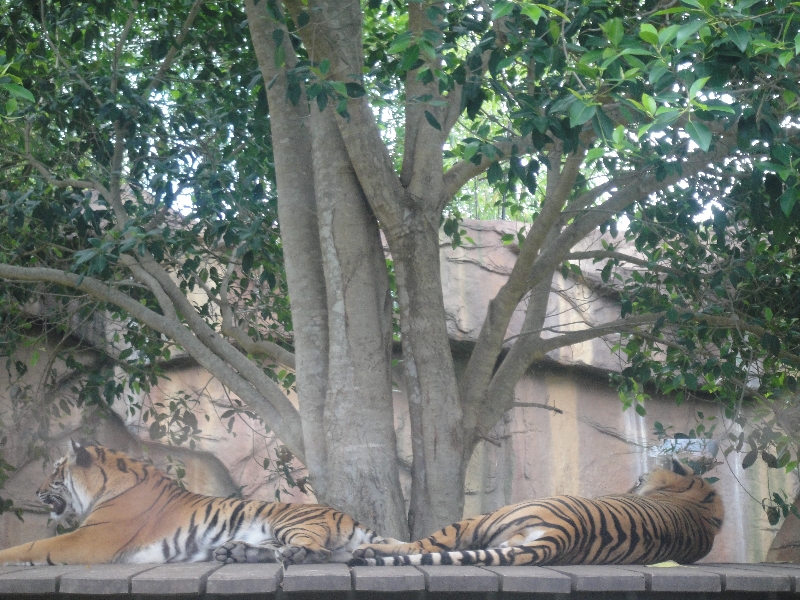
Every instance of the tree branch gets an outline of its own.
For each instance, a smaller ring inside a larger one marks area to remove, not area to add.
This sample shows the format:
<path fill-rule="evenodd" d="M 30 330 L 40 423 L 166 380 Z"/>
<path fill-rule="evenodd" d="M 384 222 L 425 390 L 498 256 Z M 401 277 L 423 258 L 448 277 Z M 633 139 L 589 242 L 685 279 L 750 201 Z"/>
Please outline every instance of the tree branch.
<path fill-rule="evenodd" d="M 292 409 L 279 411 L 273 404 L 272 397 L 268 399 L 250 382 L 234 370 L 232 364 L 227 358 L 214 353 L 183 325 L 153 311 L 129 296 L 112 288 L 96 279 L 54 269 L 21 267 L 0 263 L 0 277 L 8 280 L 26 282 L 47 282 L 79 290 L 101 301 L 118 306 L 140 322 L 180 344 L 199 364 L 217 377 L 220 382 L 236 394 L 264 419 L 293 453 L 302 461 L 304 456 L 304 448 L 299 414 L 280 391 L 277 385 L 271 382 L 275 389 L 269 396 L 280 396 Z M 239 364 L 247 360 L 240 356 Z"/>
<path fill-rule="evenodd" d="M 452 166 L 444 175 L 444 197 L 448 203 L 467 182 L 488 170 L 491 165 L 499 159 L 489 159 L 484 155 L 478 165 L 468 160 L 462 160 Z M 514 153 L 514 148 L 522 149 L 528 147 L 529 141 L 527 137 L 520 137 L 493 143 L 505 161 Z"/>
<path fill-rule="evenodd" d="M 734 127 L 716 141 L 716 148 L 710 152 L 697 151 L 681 164 L 681 172 L 659 180 L 653 172 L 643 175 L 631 172 L 615 180 L 617 191 L 606 201 L 575 219 L 559 236 L 555 243 L 549 245 L 537 258 L 536 263 L 529 273 L 529 285 L 533 286 L 541 279 L 552 275 L 555 269 L 569 253 L 572 248 L 612 215 L 616 214 L 635 202 L 652 194 L 693 176 L 707 168 L 709 164 L 716 164 L 736 150 L 736 128 Z"/>
<path fill-rule="evenodd" d="M 486 316 L 463 378 L 462 397 L 467 398 L 478 390 L 485 390 L 492 378 L 492 371 L 502 348 L 503 338 L 514 311 L 526 292 L 531 289 L 529 274 L 531 270 L 539 261 L 537 257 L 548 239 L 547 247 L 552 246 L 552 230 L 558 220 L 579 172 L 585 154 L 584 150 L 570 154 L 566 159 L 559 175 L 558 182 L 553 185 L 548 184 L 548 194 L 540 214 L 533 223 L 526 237 L 509 278 L 497 294 L 490 302 Z M 551 157 L 551 164 L 555 164 L 555 157 Z"/>
<path fill-rule="evenodd" d="M 594 251 L 572 252 L 565 257 L 566 260 L 591 260 L 608 258 L 640 266 L 654 272 L 662 272 L 671 274 L 681 278 L 685 274 L 674 268 L 656 264 L 650 261 L 625 254 L 621 252 L 601 250 Z"/>
<path fill-rule="evenodd" d="M 157 72 L 144 91 L 142 95 L 143 98 L 148 98 L 157 85 L 162 81 L 164 76 L 171 66 L 187 35 L 198 13 L 205 0 L 195 0 L 185 20 L 180 33 L 175 40 L 175 44 L 171 46 L 163 60 Z"/>

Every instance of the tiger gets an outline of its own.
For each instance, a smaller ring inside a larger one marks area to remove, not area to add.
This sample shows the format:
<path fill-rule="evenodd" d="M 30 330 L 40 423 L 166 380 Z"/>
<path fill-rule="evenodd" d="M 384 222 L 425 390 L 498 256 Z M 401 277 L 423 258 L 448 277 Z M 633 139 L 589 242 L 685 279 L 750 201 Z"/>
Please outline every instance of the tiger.
<path fill-rule="evenodd" d="M 671 561 L 685 564 L 697 561 L 710 553 L 715 535 L 723 525 L 724 511 L 721 499 L 708 482 L 693 473 L 691 468 L 673 460 L 670 466 L 646 473 L 628 493 L 589 499 L 563 495 L 519 503 L 455 523 L 419 541 L 394 545 L 368 543 L 355 550 L 349 566 L 398 565 L 554 565 L 649 564 Z"/>
<path fill-rule="evenodd" d="M 225 562 L 280 562 L 287 564 L 330 562 L 345 562 L 352 558 L 352 551 L 362 543 L 399 544 L 399 540 L 381 537 L 346 514 L 320 504 L 293 504 L 212 497 L 189 492 L 168 476 L 151 465 L 109 448 L 72 442 L 69 452 L 56 463 L 54 471 L 37 492 L 38 498 L 51 509 L 51 517 L 58 522 L 73 514 L 81 526 L 69 533 L 20 545 L 0 551 L 0 564 L 35 565 L 120 563 L 160 563 L 216 561 Z"/>

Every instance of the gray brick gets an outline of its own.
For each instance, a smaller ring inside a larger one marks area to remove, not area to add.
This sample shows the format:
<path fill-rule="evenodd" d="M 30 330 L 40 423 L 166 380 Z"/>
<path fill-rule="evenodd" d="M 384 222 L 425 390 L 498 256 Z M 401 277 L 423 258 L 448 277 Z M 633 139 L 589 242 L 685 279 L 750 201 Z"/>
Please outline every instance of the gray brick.
<path fill-rule="evenodd" d="M 702 563 L 695 566 L 699 569 L 719 574 L 722 580 L 722 591 L 789 592 L 793 586 L 790 580 L 790 573 L 776 570 L 747 568 L 734 564 L 719 565 Z"/>
<path fill-rule="evenodd" d="M 420 591 L 425 589 L 425 575 L 414 567 L 408 566 L 393 567 L 389 566 L 376 566 L 374 567 L 353 567 L 352 572 L 353 584 L 355 591 L 391 592 Z"/>
<path fill-rule="evenodd" d="M 220 563 L 205 562 L 207 563 L 177 563 L 158 566 L 132 578 L 131 591 L 135 594 L 168 595 L 173 594 L 199 594 L 204 592 L 207 577 L 222 566 Z"/>
<path fill-rule="evenodd" d="M 571 577 L 548 569 L 535 566 L 497 566 L 495 567 L 481 567 L 498 575 L 501 592 L 545 593 L 571 593 Z"/>
<path fill-rule="evenodd" d="M 46 566 L 27 568 L 0 575 L 0 594 L 39 594 L 54 593 L 58 591 L 61 575 L 86 568 L 82 566 L 60 566 Z"/>
<path fill-rule="evenodd" d="M 333 591 L 351 591 L 351 577 L 349 569 L 346 565 L 338 563 L 329 563 L 327 564 L 292 565 L 286 569 L 283 579 L 283 591 L 288 592 Z"/>
<path fill-rule="evenodd" d="M 609 591 L 645 591 L 646 587 L 644 575 L 615 566 L 604 566 L 595 565 L 591 566 L 553 566 L 547 568 L 569 576 L 572 581 L 572 591 L 578 591 L 604 592 Z"/>
<path fill-rule="evenodd" d="M 648 591 L 661 592 L 720 592 L 722 588 L 721 576 L 692 566 L 656 567 L 629 565 L 621 565 L 620 568 L 637 572 L 644 574 Z"/>
<path fill-rule="evenodd" d="M 82 567 L 78 570 L 67 573 L 62 576 L 59 591 L 65 594 L 90 594 L 105 595 L 126 594 L 130 593 L 132 577 L 143 572 L 153 569 L 157 565 L 135 564 L 101 564 L 99 565 L 89 565 Z"/>
<path fill-rule="evenodd" d="M 231 595 L 240 594 L 259 594 L 274 593 L 279 587 L 282 579 L 283 565 L 274 563 L 260 563 L 258 564 L 232 564 L 224 566 L 209 576 L 206 585 L 206 593 L 211 594 Z"/>
<path fill-rule="evenodd" d="M 445 566 L 421 566 L 415 567 L 424 573 L 425 577 L 427 590 L 431 592 L 491 592 L 499 590 L 499 578 L 497 574 L 474 566 L 459 566 L 447 565 Z"/>

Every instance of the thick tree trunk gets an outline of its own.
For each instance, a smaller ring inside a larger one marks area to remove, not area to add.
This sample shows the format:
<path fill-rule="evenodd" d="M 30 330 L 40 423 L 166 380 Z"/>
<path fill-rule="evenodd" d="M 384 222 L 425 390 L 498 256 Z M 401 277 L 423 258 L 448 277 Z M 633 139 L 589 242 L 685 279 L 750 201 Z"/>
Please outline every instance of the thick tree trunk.
<path fill-rule="evenodd" d="M 328 380 L 328 330 L 326 293 L 317 220 L 310 133 L 306 125 L 309 115 L 306 104 L 291 105 L 286 99 L 285 74 L 276 67 L 273 31 L 282 27 L 267 17 L 264 3 L 256 7 L 253 0 L 245 1 L 251 35 L 270 105 L 272 138 L 278 193 L 278 208 L 287 280 L 291 302 L 296 360 L 296 377 L 303 436 L 306 452 L 305 461 L 315 493 L 321 498 L 325 497 L 328 470 L 323 421 L 324 409 Z M 266 84 L 275 79 L 272 86 Z"/>
<path fill-rule="evenodd" d="M 343 511 L 385 535 L 407 539 L 408 530 L 398 472 L 391 389 L 391 303 L 386 266 L 376 222 L 369 209 L 346 152 L 331 109 L 320 114 L 315 105 L 309 114 L 305 96 L 294 106 L 288 101 L 284 71 L 276 66 L 273 30 L 284 27 L 269 17 L 264 3 L 246 2 L 253 40 L 268 93 L 278 189 L 280 223 L 296 340 L 298 390 L 308 468 L 318 500 Z M 289 66 L 294 60 L 288 36 L 284 30 L 284 52 Z"/>
<path fill-rule="evenodd" d="M 317 191 L 319 227 L 327 289 L 329 333 L 329 381 L 324 422 L 328 453 L 328 470 L 336 476 L 330 477 L 325 496 L 326 502 L 346 510 L 358 520 L 392 537 L 407 538 L 408 531 L 397 463 L 391 387 L 391 300 L 385 260 L 376 222 L 367 204 L 345 150 L 332 110 L 314 111 L 311 120 L 315 182 Z"/>
<path fill-rule="evenodd" d="M 389 240 L 394 262 L 401 314 L 402 344 L 410 415 L 413 455 L 413 469 L 409 516 L 412 538 L 417 539 L 462 518 L 464 502 L 463 492 L 467 459 L 462 414 L 451 351 L 447 334 L 441 282 L 437 226 L 421 218 L 401 235 Z"/>

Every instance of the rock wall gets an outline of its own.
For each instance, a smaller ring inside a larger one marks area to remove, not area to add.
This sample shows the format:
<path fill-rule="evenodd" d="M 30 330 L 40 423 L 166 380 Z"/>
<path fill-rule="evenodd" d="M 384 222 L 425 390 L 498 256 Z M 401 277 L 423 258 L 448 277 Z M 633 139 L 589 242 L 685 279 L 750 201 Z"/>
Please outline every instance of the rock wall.
<path fill-rule="evenodd" d="M 631 410 L 623 412 L 618 397 L 608 382 L 608 373 L 621 368 L 621 359 L 611 351 L 615 338 L 590 341 L 551 353 L 546 360 L 534 366 L 516 387 L 516 406 L 478 447 L 468 468 L 466 515 L 478 514 L 524 499 L 564 493 L 591 496 L 627 491 L 653 463 L 648 450 L 660 442 L 652 432 L 656 421 L 685 433 L 700 420 L 717 422 L 717 438 L 737 432 L 733 424 L 725 422 L 714 405 L 687 402 L 678 407 L 671 398 L 653 397 L 643 418 Z M 237 493 L 247 498 L 304 502 L 313 501 L 313 496 L 287 485 L 275 462 L 282 456 L 280 442 L 261 425 L 242 414 L 230 415 L 237 402 L 214 378 L 188 360 L 183 360 L 148 394 L 133 394 L 139 410 L 118 402 L 110 412 L 63 416 L 46 434 L 50 455 L 24 459 L 34 426 L 11 417 L 12 384 L 0 378 L 0 439 L 7 435 L 6 460 L 20 467 L 0 494 L 26 509 L 24 525 L 8 514 L 0 516 L 0 548 L 50 535 L 44 512 L 33 495 L 53 460 L 67 450 L 70 437 L 95 441 L 149 458 L 162 467 L 178 464 L 186 466 L 185 485 L 196 492 L 225 496 Z M 458 369 L 464 369 L 471 345 L 477 336 L 490 299 L 504 283 L 516 257 L 515 245 L 503 245 L 501 235 L 517 232 L 517 223 L 503 222 L 467 222 L 468 235 L 475 243 L 453 250 L 447 239 L 442 240 L 442 275 L 448 324 Z M 797 482 L 759 464 L 742 472 L 740 455 L 732 454 L 710 474 L 721 479 L 716 485 L 726 500 L 727 519 L 708 561 L 750 562 L 763 560 L 777 530 L 767 524 L 759 500 L 783 489 L 793 498 Z M 593 278 L 578 282 L 555 275 L 549 300 L 546 336 L 619 317 L 619 309 Z M 144 422 L 141 411 L 181 398 L 197 413 L 201 431 L 194 441 L 195 451 L 149 440 L 150 421 Z M 401 370 L 395 373 L 395 414 L 401 475 L 407 487 L 411 455 L 408 415 Z M 47 364 L 46 349 L 41 349 L 42 357 L 26 378 L 33 394 L 43 374 L 41 365 Z M 522 306 L 508 329 L 509 345 L 518 333 L 522 320 Z M 288 467 L 295 480 L 303 475 L 302 465 L 289 461 Z M 71 394 L 68 378 L 57 393 Z"/>

